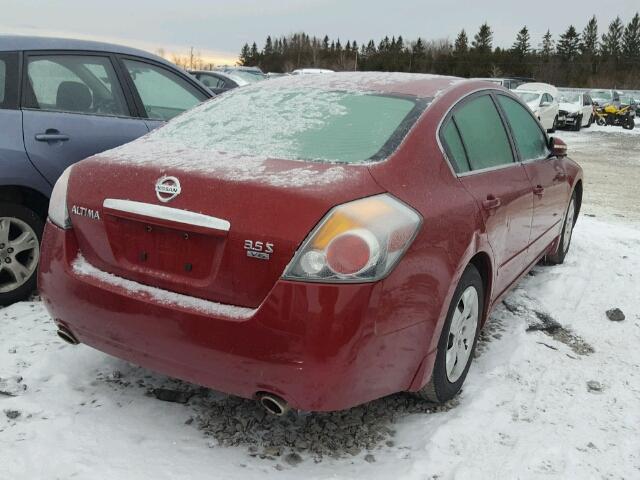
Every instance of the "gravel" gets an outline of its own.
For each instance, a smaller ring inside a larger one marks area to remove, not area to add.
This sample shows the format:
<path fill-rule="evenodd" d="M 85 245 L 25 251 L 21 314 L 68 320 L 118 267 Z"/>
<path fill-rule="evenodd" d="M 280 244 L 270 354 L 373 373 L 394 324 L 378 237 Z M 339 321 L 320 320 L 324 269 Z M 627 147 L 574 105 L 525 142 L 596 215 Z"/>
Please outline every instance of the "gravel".
<path fill-rule="evenodd" d="M 198 410 L 194 424 L 205 434 L 212 437 L 222 446 L 248 446 L 250 456 L 274 459 L 281 456 L 288 464 L 295 464 L 305 456 L 311 456 L 316 462 L 326 457 L 340 458 L 389 445 L 395 433 L 393 425 L 398 419 L 410 414 L 427 414 L 439 411 L 447 411 L 457 405 L 457 398 L 444 405 L 433 405 L 410 394 L 396 394 L 344 411 L 325 413 L 308 413 L 291 411 L 281 417 L 269 415 L 254 401 L 231 397 L 218 398 L 215 394 L 196 397 L 189 403 Z"/>

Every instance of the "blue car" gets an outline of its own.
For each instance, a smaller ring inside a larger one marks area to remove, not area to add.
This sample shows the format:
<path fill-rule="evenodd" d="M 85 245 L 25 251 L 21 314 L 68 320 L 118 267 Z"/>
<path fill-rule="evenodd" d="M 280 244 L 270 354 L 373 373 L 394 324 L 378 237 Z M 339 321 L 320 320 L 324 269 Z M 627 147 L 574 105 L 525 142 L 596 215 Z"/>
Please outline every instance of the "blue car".
<path fill-rule="evenodd" d="M 136 49 L 95 42 L 53 38 L 18 36 L 0 36 L 0 305 L 6 305 L 25 298 L 35 289 L 40 241 L 52 188 L 58 178 L 68 166 L 89 156 L 136 139 L 182 112 L 213 96 L 209 90 L 188 74 L 161 58 Z"/>

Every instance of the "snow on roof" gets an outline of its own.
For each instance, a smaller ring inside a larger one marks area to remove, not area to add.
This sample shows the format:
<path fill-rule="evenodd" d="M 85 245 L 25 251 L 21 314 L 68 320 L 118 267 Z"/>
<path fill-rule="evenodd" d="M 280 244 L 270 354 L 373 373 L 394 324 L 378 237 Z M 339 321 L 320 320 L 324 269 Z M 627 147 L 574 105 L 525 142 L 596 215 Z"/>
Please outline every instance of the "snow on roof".
<path fill-rule="evenodd" d="M 353 92 L 378 92 L 397 93 L 413 95 L 420 97 L 433 97 L 436 93 L 464 80 L 463 78 L 430 74 L 396 72 L 337 72 L 318 75 L 295 75 L 275 78 L 263 87 L 266 88 L 299 87 L 314 88 L 324 90 L 337 90 Z"/>

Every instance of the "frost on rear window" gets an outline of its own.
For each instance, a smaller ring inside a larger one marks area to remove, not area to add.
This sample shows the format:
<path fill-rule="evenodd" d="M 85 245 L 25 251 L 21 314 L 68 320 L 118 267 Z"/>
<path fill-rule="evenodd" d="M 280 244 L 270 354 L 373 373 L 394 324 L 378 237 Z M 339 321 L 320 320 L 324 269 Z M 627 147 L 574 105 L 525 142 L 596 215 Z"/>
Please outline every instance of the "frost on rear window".
<path fill-rule="evenodd" d="M 386 156 L 385 145 L 408 130 L 405 120 L 416 107 L 416 100 L 404 97 L 295 87 L 291 88 L 269 88 L 239 89 L 224 95 L 180 117 L 153 135 L 155 140 L 181 144 L 186 148 L 247 156 L 259 156 L 278 159 L 357 163 Z"/>

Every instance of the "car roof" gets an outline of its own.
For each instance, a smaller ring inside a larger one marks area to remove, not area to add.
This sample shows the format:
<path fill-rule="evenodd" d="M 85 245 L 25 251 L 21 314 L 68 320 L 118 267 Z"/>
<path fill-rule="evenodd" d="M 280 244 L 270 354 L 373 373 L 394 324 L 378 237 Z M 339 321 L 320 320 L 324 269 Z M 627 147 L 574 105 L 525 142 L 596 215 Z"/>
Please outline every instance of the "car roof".
<path fill-rule="evenodd" d="M 372 92 L 407 95 L 423 98 L 432 98 L 457 83 L 470 81 L 463 78 L 428 74 L 388 72 L 336 72 L 319 75 L 292 75 L 275 78 L 266 82 L 260 82 L 261 88 L 295 87 L 300 86 L 317 88 L 321 90 L 338 90 L 352 92 Z M 481 84 L 489 85 L 484 82 L 475 82 Z"/>
<path fill-rule="evenodd" d="M 175 68 L 175 66 L 161 57 L 142 50 L 125 46 L 102 42 L 54 37 L 29 36 L 15 35 L 0 35 L 0 51 L 48 50 L 66 50 L 95 51 L 137 56 L 149 59 L 169 65 Z"/>

